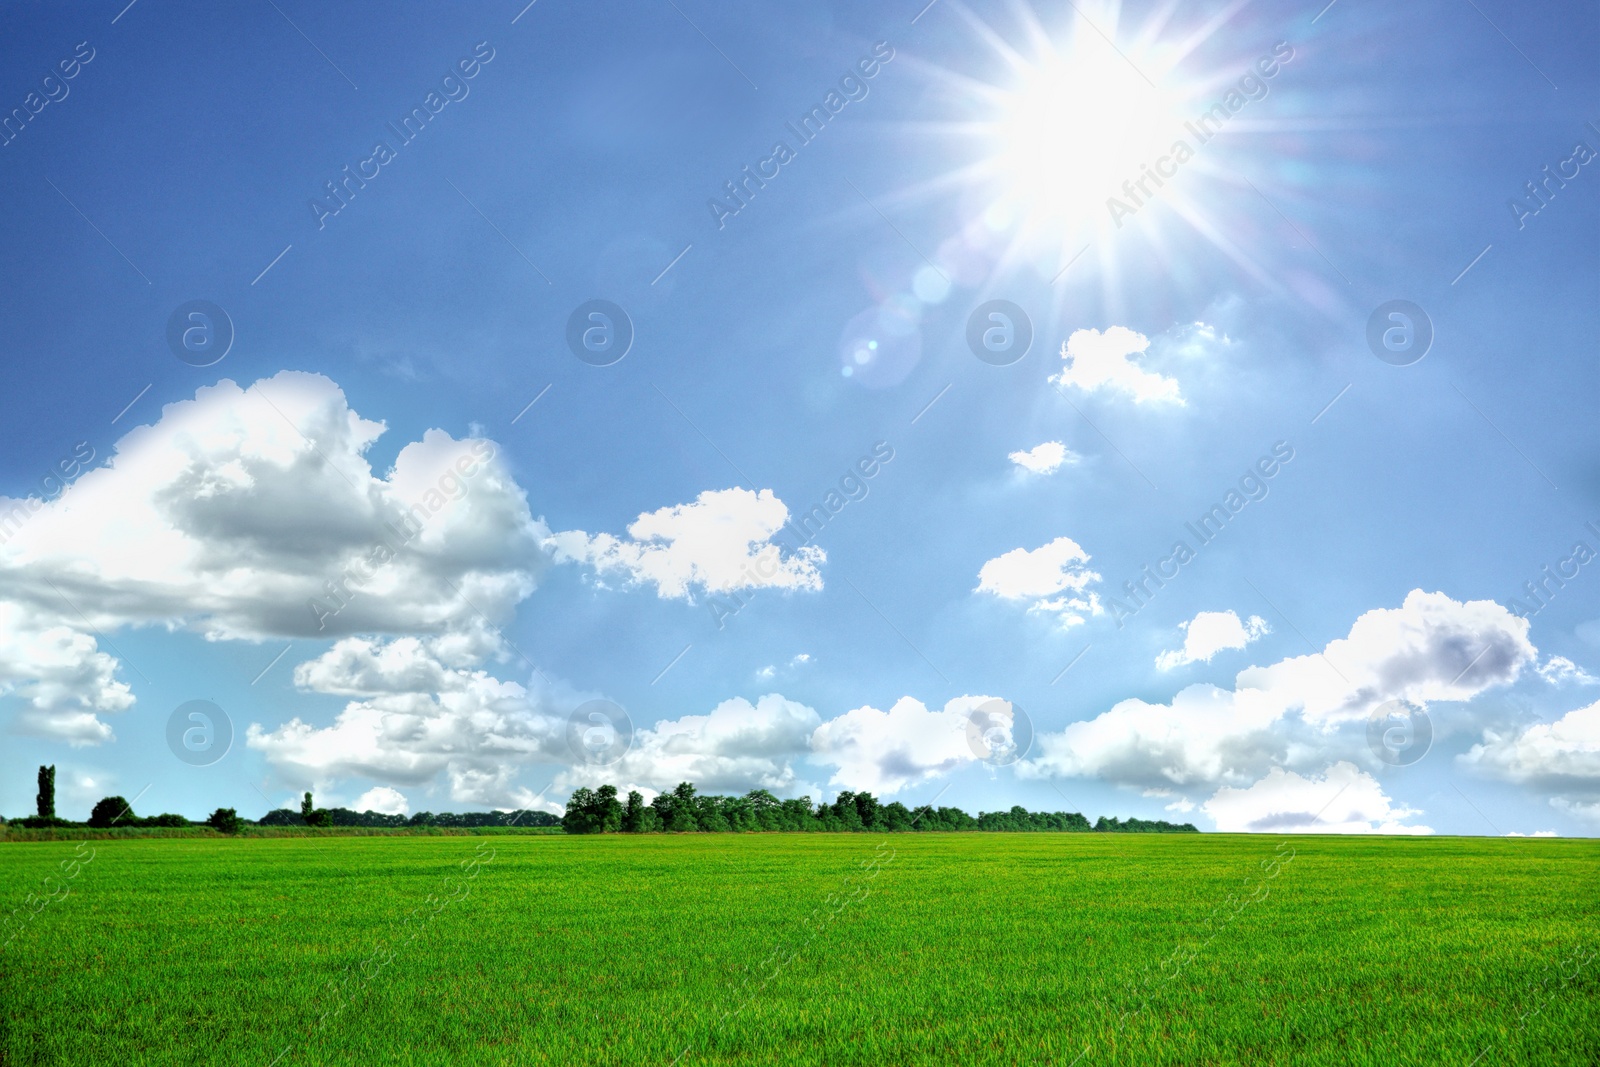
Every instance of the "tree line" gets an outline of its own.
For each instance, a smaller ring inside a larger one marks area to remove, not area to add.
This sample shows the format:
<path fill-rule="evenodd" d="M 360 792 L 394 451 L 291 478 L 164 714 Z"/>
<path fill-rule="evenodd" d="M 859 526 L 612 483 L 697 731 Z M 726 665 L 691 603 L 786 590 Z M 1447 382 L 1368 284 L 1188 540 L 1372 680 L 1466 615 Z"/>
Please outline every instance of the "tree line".
<path fill-rule="evenodd" d="M 1100 818 L 1093 824 L 1077 812 L 1031 812 L 1021 806 L 972 816 L 960 808 L 925 805 L 912 809 L 898 802 L 882 803 L 869 792 L 841 791 L 832 804 L 814 804 L 809 797 L 780 799 L 762 788 L 737 797 L 700 793 L 687 781 L 647 803 L 636 789 L 620 801 L 617 786 L 581 787 L 572 793 L 563 816 L 528 810 L 455 813 L 420 812 L 409 816 L 316 807 L 312 792 L 304 793 L 300 810 L 274 809 L 255 821 L 241 818 L 234 808 L 218 808 L 201 824 L 169 812 L 142 818 L 135 815 L 130 802 L 117 795 L 96 801 L 86 824 L 58 818 L 55 811 L 55 767 L 39 767 L 35 816 L 14 820 L 22 828 L 186 827 L 205 824 L 224 833 L 235 833 L 244 825 L 389 828 L 562 827 L 567 833 L 814 832 L 1006 831 L 1011 832 L 1123 832 L 1146 833 L 1199 832 L 1193 824 L 1139 819 Z"/>
<path fill-rule="evenodd" d="M 633 789 L 621 800 L 616 786 L 581 787 L 572 793 L 560 823 L 567 833 L 736 832 L 856 832 L 965 831 L 1128 832 L 1145 833 L 1200 832 L 1192 823 L 1177 824 L 1158 820 L 1099 818 L 1092 826 L 1083 814 L 1074 812 L 1031 812 L 1020 806 L 997 812 L 982 812 L 975 818 L 960 808 L 925 805 L 912 809 L 898 802 L 882 803 L 869 792 L 841 791 L 833 803 L 816 805 L 807 797 L 781 800 L 762 788 L 738 797 L 699 793 L 692 783 L 684 782 L 646 804 L 641 793 Z"/>
<path fill-rule="evenodd" d="M 419 812 L 408 817 L 337 807 L 329 809 L 315 807 L 312 792 L 305 792 L 299 812 L 285 808 L 268 811 L 259 821 L 242 818 L 234 808 L 218 808 L 200 824 L 178 814 L 166 813 L 141 818 L 133 812 L 131 803 L 121 796 L 107 796 L 96 802 L 86 823 L 58 818 L 55 806 L 55 766 L 39 767 L 35 815 L 12 820 L 12 825 L 32 829 L 57 828 L 117 828 L 209 826 L 223 833 L 235 833 L 243 826 L 375 827 L 384 828 L 439 827 L 445 828 L 506 827 L 556 827 L 562 821 L 552 813 L 528 810 L 454 813 Z"/>

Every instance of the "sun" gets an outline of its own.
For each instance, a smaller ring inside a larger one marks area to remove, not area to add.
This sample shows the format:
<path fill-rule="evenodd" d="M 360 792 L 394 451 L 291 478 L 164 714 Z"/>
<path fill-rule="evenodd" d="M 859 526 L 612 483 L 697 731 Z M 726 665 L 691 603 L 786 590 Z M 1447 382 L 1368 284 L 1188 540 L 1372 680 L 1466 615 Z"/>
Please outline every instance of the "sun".
<path fill-rule="evenodd" d="M 1140 61 L 1157 70 L 1153 57 L 1128 55 L 1081 22 L 1064 52 L 1050 51 L 1021 70 L 1016 85 L 999 95 L 985 167 L 994 183 L 996 207 L 1026 232 L 1070 235 L 1092 227 L 1105 216 L 1107 199 L 1124 195 L 1123 185 L 1138 182 L 1168 151 L 1183 123 L 1183 93 L 1164 88 L 1143 71 Z"/>
<path fill-rule="evenodd" d="M 1293 50 L 1245 17 L 1237 1 L 1199 21 L 1188 20 L 1175 2 L 1158 5 L 1137 25 L 1124 17 L 1122 0 L 1081 0 L 1052 10 L 1048 27 L 1024 0 L 990 16 L 951 6 L 986 49 L 969 72 L 934 67 L 933 80 L 949 117 L 906 127 L 939 147 L 939 162 L 923 177 L 901 188 L 904 201 L 949 199 L 955 225 L 940 251 L 941 270 L 982 286 L 1027 272 L 1057 288 L 1057 311 L 1066 307 L 1078 282 L 1095 279 L 1108 308 L 1139 298 L 1129 279 L 1156 271 L 1176 286 L 1205 285 L 1210 253 L 1185 254 L 1207 245 L 1263 285 L 1280 283 L 1258 247 L 1235 239 L 1255 226 L 1251 212 L 1272 209 L 1259 202 L 1249 173 L 1268 186 L 1282 147 L 1254 135 L 1273 129 L 1272 108 L 1264 104 L 1277 71 L 1292 60 Z M 1205 146 L 1224 131 L 1223 147 Z M 1254 42 L 1245 53 L 1230 42 Z"/>

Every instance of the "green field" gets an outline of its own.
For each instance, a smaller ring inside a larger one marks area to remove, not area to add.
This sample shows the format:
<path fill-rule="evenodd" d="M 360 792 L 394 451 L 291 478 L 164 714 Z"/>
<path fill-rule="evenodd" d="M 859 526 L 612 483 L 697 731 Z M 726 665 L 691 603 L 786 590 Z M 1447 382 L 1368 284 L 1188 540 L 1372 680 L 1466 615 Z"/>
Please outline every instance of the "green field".
<path fill-rule="evenodd" d="M 1535 1064 L 1600 1064 L 1600 841 L 1039 834 L 377 837 L 0 842 L 0 905 L 38 911 L 0 934 L 0 1062 L 22 1064 L 633 1064 L 1245 1064 Z M 71 881 L 43 883 L 89 849 Z"/>

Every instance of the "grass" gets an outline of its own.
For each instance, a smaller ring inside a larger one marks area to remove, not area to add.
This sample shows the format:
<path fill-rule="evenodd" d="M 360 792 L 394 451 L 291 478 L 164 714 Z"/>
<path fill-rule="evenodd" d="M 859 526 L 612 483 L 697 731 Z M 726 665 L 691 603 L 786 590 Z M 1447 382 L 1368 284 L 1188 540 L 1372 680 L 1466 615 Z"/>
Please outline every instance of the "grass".
<path fill-rule="evenodd" d="M 1600 1051 L 1600 841 L 1443 838 L 1260 837 L 1067 834 L 817 835 L 598 837 L 553 836 L 116 840 L 0 844 L 0 903 L 16 908 L 73 854 L 94 858 L 0 950 L 0 1063 L 11 1064 L 617 1064 L 691 1067 L 698 1064 L 1462 1064 L 1597 1064 Z"/>

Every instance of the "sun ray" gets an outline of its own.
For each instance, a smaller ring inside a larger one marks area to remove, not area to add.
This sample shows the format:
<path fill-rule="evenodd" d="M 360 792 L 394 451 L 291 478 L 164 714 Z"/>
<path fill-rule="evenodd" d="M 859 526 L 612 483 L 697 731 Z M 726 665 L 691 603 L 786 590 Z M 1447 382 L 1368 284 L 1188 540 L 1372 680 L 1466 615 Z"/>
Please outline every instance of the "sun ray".
<path fill-rule="evenodd" d="M 1278 90 L 1266 83 L 1293 55 L 1264 16 L 1244 17 L 1249 0 L 1234 0 L 1196 20 L 1178 0 L 1159 0 L 1133 21 L 1121 0 L 1081 1 L 1047 9 L 1018 0 L 981 15 L 957 0 L 949 4 L 980 47 L 976 66 L 959 71 L 924 64 L 945 118 L 895 125 L 899 133 L 938 147 L 944 165 L 873 196 L 887 210 L 923 204 L 945 212 L 946 239 L 931 239 L 933 258 L 986 262 L 987 278 L 966 280 L 983 290 L 1027 275 L 1048 288 L 1058 309 L 1098 288 L 1103 309 L 1125 305 L 1134 280 L 1159 279 L 1161 287 L 1216 292 L 1202 262 L 1239 273 L 1239 283 L 1285 294 L 1284 269 L 1303 269 L 1297 241 L 1273 242 L 1278 230 L 1263 223 L 1237 177 L 1242 168 L 1271 190 L 1267 178 L 1303 182 L 1279 155 L 1258 154 L 1257 147 L 1318 124 L 1312 119 L 1287 119 L 1262 102 Z M 1250 43 L 1218 60 L 1222 33 Z M 1133 294 L 1152 306 L 1171 307 L 1172 297 Z M 1194 257 L 1201 245 L 1216 255 Z"/>

